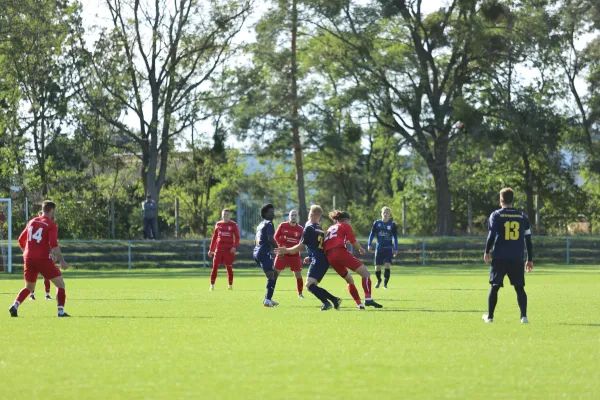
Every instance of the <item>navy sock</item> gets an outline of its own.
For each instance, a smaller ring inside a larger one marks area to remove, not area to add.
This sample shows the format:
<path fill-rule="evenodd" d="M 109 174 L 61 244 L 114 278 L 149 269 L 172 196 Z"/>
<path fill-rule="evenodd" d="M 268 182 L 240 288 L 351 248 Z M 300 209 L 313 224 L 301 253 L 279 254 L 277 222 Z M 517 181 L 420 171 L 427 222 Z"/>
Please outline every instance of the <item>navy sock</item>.
<path fill-rule="evenodd" d="M 384 284 L 386 287 L 388 283 L 390 278 L 391 272 L 391 270 L 389 269 L 385 269 L 384 274 L 384 279 L 385 277 Z"/>
<path fill-rule="evenodd" d="M 266 295 L 265 297 L 270 300 L 271 300 L 274 292 L 275 284 L 275 279 L 267 279 L 266 291 Z"/>
<path fill-rule="evenodd" d="M 498 292 L 501 288 L 498 286 L 491 286 L 491 288 L 488 297 L 488 317 L 489 319 L 493 319 L 494 311 L 497 303 L 498 297 Z"/>
<path fill-rule="evenodd" d="M 515 287 L 515 290 L 517 294 L 517 298 L 519 307 L 521 312 L 521 317 L 526 317 L 527 315 L 527 296 L 524 287 L 520 286 L 519 287 Z"/>
<path fill-rule="evenodd" d="M 378 283 L 382 282 L 381 281 L 381 271 L 379 270 L 380 271 L 376 271 L 375 274 L 377 278 Z"/>
<path fill-rule="evenodd" d="M 327 301 L 327 297 L 322 288 L 321 288 L 314 284 L 313 284 L 307 289 L 324 304 L 325 304 L 329 301 Z"/>

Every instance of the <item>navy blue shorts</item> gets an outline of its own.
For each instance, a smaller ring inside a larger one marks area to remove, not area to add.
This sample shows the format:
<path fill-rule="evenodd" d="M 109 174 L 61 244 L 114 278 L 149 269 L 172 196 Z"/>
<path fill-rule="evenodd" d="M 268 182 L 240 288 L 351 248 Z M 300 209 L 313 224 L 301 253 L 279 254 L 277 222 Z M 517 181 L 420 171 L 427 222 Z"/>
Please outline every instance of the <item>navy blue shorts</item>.
<path fill-rule="evenodd" d="M 393 249 L 389 248 L 386 248 L 382 249 L 376 249 L 374 262 L 376 266 L 379 265 L 390 264 L 392 263 L 393 255 Z"/>
<path fill-rule="evenodd" d="M 254 251 L 253 256 L 255 261 L 262 269 L 265 273 L 270 271 L 274 271 L 274 259 L 273 261 L 272 253 L 270 249 L 261 248 Z"/>
<path fill-rule="evenodd" d="M 329 267 L 329 265 L 326 258 L 320 259 L 312 258 L 307 275 L 307 277 L 313 278 L 319 282 L 323 279 Z"/>
<path fill-rule="evenodd" d="M 491 261 L 490 274 L 490 284 L 501 287 L 503 287 L 504 276 L 508 275 L 510 282 L 512 286 L 525 286 L 525 263 L 521 260 L 509 260 L 495 259 Z"/>

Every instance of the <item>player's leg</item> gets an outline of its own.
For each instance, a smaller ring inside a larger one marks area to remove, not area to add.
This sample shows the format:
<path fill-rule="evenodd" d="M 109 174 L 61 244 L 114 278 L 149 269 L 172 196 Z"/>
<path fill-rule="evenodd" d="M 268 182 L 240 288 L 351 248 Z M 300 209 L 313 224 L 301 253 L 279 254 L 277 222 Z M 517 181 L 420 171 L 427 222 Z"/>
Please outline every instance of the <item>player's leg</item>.
<path fill-rule="evenodd" d="M 525 278 L 524 265 L 520 260 L 515 262 L 511 262 L 507 267 L 507 272 L 510 282 L 514 287 L 517 295 L 517 299 L 520 310 L 520 318 L 522 323 L 528 323 L 527 312 L 527 295 L 524 288 L 525 284 Z"/>
<path fill-rule="evenodd" d="M 355 272 L 359 274 L 362 278 L 362 282 L 363 288 L 365 295 L 365 306 L 371 306 L 377 308 L 382 308 L 383 306 L 372 299 L 372 288 L 371 290 L 372 283 L 370 278 L 370 274 L 368 270 L 364 265 L 360 265 L 359 267 L 354 269 Z"/>
<path fill-rule="evenodd" d="M 497 303 L 498 297 L 498 293 L 501 287 L 503 287 L 503 282 L 506 271 L 503 263 L 499 260 L 493 260 L 491 264 L 490 271 L 490 277 L 489 281 L 490 285 L 490 291 L 488 295 L 488 313 L 483 316 L 484 321 L 489 322 L 493 322 L 494 314 Z"/>
<path fill-rule="evenodd" d="M 344 279 L 347 283 L 347 288 L 349 293 L 354 300 L 357 305 L 359 309 L 364 309 L 364 306 L 354 282 L 353 278 L 344 264 L 343 260 L 341 259 L 344 253 L 342 252 L 348 252 L 344 249 L 341 250 L 337 249 L 333 249 L 327 253 L 327 260 L 330 266 L 335 270 L 338 275 Z"/>
<path fill-rule="evenodd" d="M 36 277 L 36 282 L 34 284 L 33 288 L 30 293 L 29 296 L 31 301 L 32 300 L 36 300 L 35 295 L 35 290 L 37 283 L 37 279 Z"/>
<path fill-rule="evenodd" d="M 302 265 L 301 260 L 299 256 L 294 256 L 292 257 L 288 257 L 288 263 L 292 272 L 293 272 L 296 279 L 297 292 L 299 298 L 303 299 L 303 290 L 304 284 L 302 276 Z"/>
<path fill-rule="evenodd" d="M 24 259 L 24 276 L 25 286 L 18 294 L 13 304 L 10 308 L 9 311 L 12 317 L 18 317 L 17 309 L 35 288 L 38 276 L 37 266 L 36 264 L 37 260 L 32 260 Z"/>
<path fill-rule="evenodd" d="M 45 299 L 48 300 L 52 300 L 50 294 L 50 282 L 48 279 L 44 279 L 45 295 Z"/>
<path fill-rule="evenodd" d="M 221 264 L 222 264 L 221 260 L 222 256 L 220 252 L 215 252 L 213 256 L 213 260 L 211 272 L 210 277 L 210 291 L 213 291 L 214 289 L 215 282 L 218 274 L 218 270 Z"/>
<path fill-rule="evenodd" d="M 235 254 L 230 252 L 226 254 L 225 260 L 225 264 L 228 277 L 228 290 L 232 290 L 233 280 L 234 276 L 233 269 L 232 267 L 235 261 Z"/>
<path fill-rule="evenodd" d="M 358 291 L 356 287 L 352 276 L 346 268 L 345 275 L 343 275 L 338 272 L 339 275 L 346 281 L 348 285 L 347 284 L 348 291 L 351 296 L 357 305 L 359 309 L 364 309 L 364 306 L 361 299 Z"/>
<path fill-rule="evenodd" d="M 387 263 L 385 264 L 384 277 L 384 289 L 387 289 L 387 286 L 390 279 L 391 273 L 391 263 Z"/>
<path fill-rule="evenodd" d="M 274 261 L 270 253 L 263 253 L 259 252 L 255 258 L 261 267 L 264 273 L 267 280 L 265 298 L 262 304 L 266 307 L 272 307 L 279 304 L 277 302 L 273 302 L 272 298 L 274 293 L 278 271 L 274 267 Z"/>
<path fill-rule="evenodd" d="M 70 315 L 64 312 L 64 308 L 66 300 L 66 296 L 65 285 L 63 277 L 60 275 L 50 279 L 57 289 L 56 294 L 58 310 L 58 317 L 69 317 Z"/>
<path fill-rule="evenodd" d="M 375 273 L 377 280 L 377 284 L 376 282 L 375 288 L 379 288 L 382 280 L 381 275 L 382 263 L 380 259 L 380 250 L 376 249 L 374 261 L 375 263 Z"/>

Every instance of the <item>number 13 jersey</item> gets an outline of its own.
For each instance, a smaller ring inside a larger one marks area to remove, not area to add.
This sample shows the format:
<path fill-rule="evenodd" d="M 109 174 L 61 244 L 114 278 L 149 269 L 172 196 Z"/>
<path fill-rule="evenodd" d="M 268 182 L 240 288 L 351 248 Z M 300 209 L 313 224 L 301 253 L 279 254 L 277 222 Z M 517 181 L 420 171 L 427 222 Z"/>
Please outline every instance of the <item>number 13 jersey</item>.
<path fill-rule="evenodd" d="M 356 242 L 356 239 L 351 226 L 346 223 L 341 223 L 339 222 L 329 227 L 325 236 L 325 241 L 324 248 L 325 252 L 337 247 L 345 247 L 347 242 L 353 243 Z"/>
<path fill-rule="evenodd" d="M 530 223 L 526 215 L 522 212 L 513 208 L 504 208 L 494 211 L 490 216 L 489 223 L 489 233 L 488 237 L 494 238 L 494 244 L 492 252 L 493 259 L 512 260 L 523 260 L 524 256 L 525 240 L 525 235 L 531 235 Z"/>
<path fill-rule="evenodd" d="M 58 246 L 58 228 L 54 221 L 48 218 L 42 216 L 31 219 L 23 231 L 20 235 L 18 240 L 20 245 L 24 252 L 23 257 L 26 259 L 48 259 L 51 249 Z"/>

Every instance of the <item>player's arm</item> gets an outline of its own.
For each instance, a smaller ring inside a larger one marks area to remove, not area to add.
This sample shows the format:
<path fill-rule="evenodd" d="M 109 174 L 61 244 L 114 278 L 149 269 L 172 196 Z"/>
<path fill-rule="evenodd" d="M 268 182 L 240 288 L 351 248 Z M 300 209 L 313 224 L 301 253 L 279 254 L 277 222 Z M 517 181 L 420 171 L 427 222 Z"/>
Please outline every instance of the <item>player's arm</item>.
<path fill-rule="evenodd" d="M 218 222 L 215 226 L 213 234 L 209 248 L 208 256 L 211 257 L 214 253 L 215 251 L 218 234 Z"/>
<path fill-rule="evenodd" d="M 49 244 L 51 251 L 55 256 L 58 261 L 59 261 L 61 268 L 65 270 L 68 269 L 68 265 L 65 260 L 63 256 L 60 248 L 58 244 L 58 231 L 56 226 L 50 228 L 49 233 Z"/>
<path fill-rule="evenodd" d="M 527 273 L 531 271 L 533 267 L 533 248 L 531 234 L 531 230 L 530 225 L 528 220 L 526 220 L 526 228 L 524 233 L 525 235 L 525 241 L 527 253 L 527 260 L 526 267 Z"/>
<path fill-rule="evenodd" d="M 489 220 L 489 228 L 484 257 L 484 261 L 489 264 L 491 260 L 490 256 L 490 252 L 494 243 L 496 236 L 497 226 L 496 222 L 495 213 L 492 213 Z"/>
<path fill-rule="evenodd" d="M 279 254 L 283 254 L 281 255 L 287 254 L 291 254 L 299 252 L 305 250 L 306 247 L 304 243 L 300 243 L 290 248 L 283 247 L 278 247 L 276 251 Z"/>
<path fill-rule="evenodd" d="M 233 246 L 231 250 L 232 253 L 236 253 L 235 252 L 239 246 L 240 241 L 240 237 L 238 225 L 236 224 L 234 224 L 234 241 Z"/>
<path fill-rule="evenodd" d="M 361 255 L 367 254 L 366 253 L 366 251 L 362 247 L 355 237 L 351 226 L 347 224 L 347 233 L 346 231 L 347 240 L 351 243 L 353 247 L 357 249 Z"/>
<path fill-rule="evenodd" d="M 267 239 L 270 244 L 272 249 L 274 249 L 278 248 L 278 245 L 274 238 L 274 226 L 272 222 L 268 222 L 266 230 L 267 230 Z"/>
<path fill-rule="evenodd" d="M 24 250 L 25 250 L 26 245 L 28 236 L 28 231 L 29 225 L 27 225 L 23 231 L 21 233 L 18 239 L 19 244 L 21 249 Z"/>
<path fill-rule="evenodd" d="M 392 232 L 394 243 L 394 249 L 393 254 L 394 258 L 397 254 L 398 250 L 398 242 L 397 225 L 394 223 L 392 223 Z"/>
<path fill-rule="evenodd" d="M 371 231 L 369 235 L 368 242 L 368 251 L 373 251 L 372 245 L 373 237 L 374 239 L 376 228 L 377 222 L 376 220 L 373 224 Z"/>

